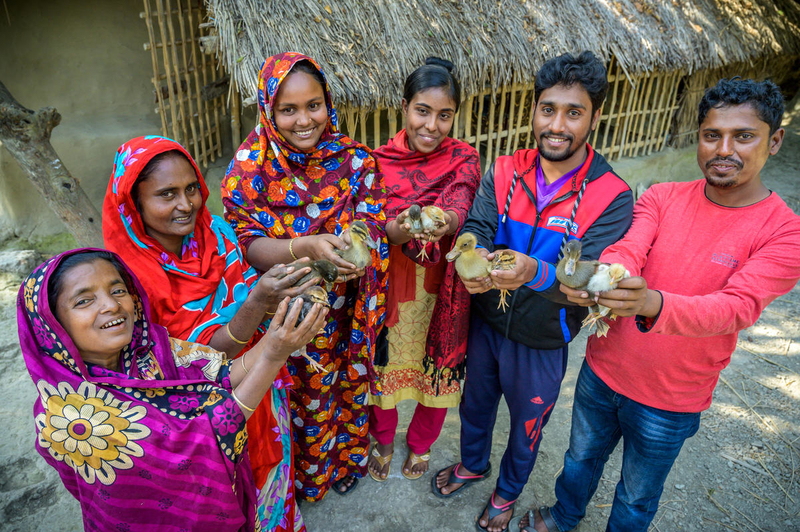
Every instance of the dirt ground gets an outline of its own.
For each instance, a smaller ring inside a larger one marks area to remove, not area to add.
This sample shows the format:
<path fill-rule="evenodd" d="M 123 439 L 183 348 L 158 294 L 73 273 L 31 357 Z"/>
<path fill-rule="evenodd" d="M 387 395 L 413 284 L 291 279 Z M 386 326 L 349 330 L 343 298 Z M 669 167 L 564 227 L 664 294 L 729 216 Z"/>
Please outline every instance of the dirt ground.
<path fill-rule="evenodd" d="M 651 531 L 800 531 L 800 342 L 800 287 L 770 304 L 754 326 L 742 332 L 730 365 L 722 373 L 711 408 L 703 414 L 699 433 L 687 442 L 670 475 Z M 79 506 L 34 449 L 34 431 L 31 409 L 37 393 L 24 367 L 17 340 L 15 299 L 20 279 L 0 273 L 0 372 L 5 380 L 0 390 L 0 418 L 5 428 L 0 433 L 0 530 L 17 531 L 60 530 L 69 532 L 82 530 Z M 430 494 L 430 472 L 417 481 L 408 481 L 399 474 L 405 455 L 404 431 L 414 407 L 406 402 L 400 406 L 400 428 L 396 440 L 396 457 L 388 482 L 377 483 L 367 478 L 346 498 L 332 493 L 323 501 L 301 507 L 310 531 L 340 531 L 473 530 L 475 520 L 492 491 L 496 476 L 451 499 L 441 500 Z M 569 368 L 558 402 L 544 436 L 536 466 L 517 506 L 517 517 L 529 507 L 554 503 L 553 486 L 567 448 L 574 384 L 585 351 L 586 335 L 582 334 L 571 344 Z M 765 183 L 800 214 L 800 120 L 795 120 L 778 155 L 770 160 L 763 174 Z M 604 530 L 619 473 L 621 454 L 619 447 L 610 459 L 597 492 L 578 531 Z M 451 409 L 431 460 L 431 470 L 438 470 L 458 460 L 459 419 L 457 409 Z M 492 461 L 498 465 L 507 438 L 508 414 L 502 403 L 496 426 Z"/>

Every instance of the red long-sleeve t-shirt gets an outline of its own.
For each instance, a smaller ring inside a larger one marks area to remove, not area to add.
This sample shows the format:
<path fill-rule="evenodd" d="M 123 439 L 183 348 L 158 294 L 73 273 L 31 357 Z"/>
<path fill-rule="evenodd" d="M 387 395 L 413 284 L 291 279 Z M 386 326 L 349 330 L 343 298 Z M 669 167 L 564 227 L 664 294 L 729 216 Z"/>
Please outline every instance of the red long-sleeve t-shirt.
<path fill-rule="evenodd" d="M 664 296 L 662 309 L 657 319 L 619 318 L 612 323 L 607 338 L 591 337 L 587 346 L 587 361 L 594 372 L 614 391 L 648 406 L 675 412 L 698 412 L 708 408 L 721 370 L 728 364 L 735 347 L 739 331 L 754 324 L 768 303 L 792 289 L 800 278 L 800 219 L 776 193 L 753 205 L 736 208 L 719 206 L 705 196 L 705 179 L 691 182 L 655 184 L 636 202 L 632 227 L 623 239 L 608 247 L 599 259 L 605 263 L 622 263 L 633 276 L 642 275 L 651 289 L 657 290 Z"/>

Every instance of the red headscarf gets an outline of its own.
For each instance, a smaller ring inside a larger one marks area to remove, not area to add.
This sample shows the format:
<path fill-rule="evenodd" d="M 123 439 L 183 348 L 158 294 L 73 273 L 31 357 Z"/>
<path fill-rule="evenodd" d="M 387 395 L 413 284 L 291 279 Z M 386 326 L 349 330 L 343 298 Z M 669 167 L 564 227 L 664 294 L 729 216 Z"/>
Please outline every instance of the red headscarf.
<path fill-rule="evenodd" d="M 136 272 L 151 300 L 155 319 L 175 337 L 206 344 L 220 326 L 228 322 L 240 307 L 256 279 L 256 272 L 247 265 L 238 247 L 235 235 L 220 218 L 212 216 L 205 206 L 209 193 L 198 167 L 187 151 L 177 142 L 158 136 L 146 136 L 132 139 L 118 148 L 103 207 L 103 232 L 106 247 L 122 256 L 127 264 Z M 156 156 L 167 151 L 177 151 L 184 155 L 196 172 L 203 202 L 198 211 L 194 232 L 185 238 L 180 257 L 168 251 L 157 241 L 146 233 L 140 214 L 131 195 L 132 188 L 146 164 Z"/>
<path fill-rule="evenodd" d="M 407 131 L 403 129 L 385 145 L 374 151 L 381 165 L 387 192 L 386 218 L 392 219 L 413 204 L 423 206 L 434 205 L 449 211 L 455 211 L 459 218 L 459 231 L 465 222 L 480 182 L 479 154 L 466 143 L 447 137 L 433 153 L 425 154 L 408 148 Z M 447 236 L 434 244 L 426 244 L 430 260 L 419 263 L 427 268 L 425 279 L 425 291 L 438 294 L 433 311 L 426 344 L 425 369 L 432 372 L 434 390 L 438 390 L 442 378 L 446 383 L 463 377 L 469 319 L 470 296 L 461 282 L 457 282 L 454 264 L 442 261 L 442 254 L 450 250 L 455 240 L 454 236 Z M 387 327 L 398 322 L 398 303 L 415 300 L 415 264 L 422 244 L 413 240 L 403 246 L 390 246 L 390 289 L 387 300 Z"/>

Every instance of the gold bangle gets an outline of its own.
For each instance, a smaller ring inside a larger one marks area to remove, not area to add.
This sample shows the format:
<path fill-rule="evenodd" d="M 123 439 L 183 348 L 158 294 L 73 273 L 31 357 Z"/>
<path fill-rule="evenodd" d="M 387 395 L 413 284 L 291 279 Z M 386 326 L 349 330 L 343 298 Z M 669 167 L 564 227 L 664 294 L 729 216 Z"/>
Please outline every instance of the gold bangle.
<path fill-rule="evenodd" d="M 231 332 L 229 326 L 229 322 L 225 325 L 225 329 L 227 333 L 231 340 L 240 345 L 245 345 L 249 342 L 246 341 L 242 341 L 236 338 Z"/>
<path fill-rule="evenodd" d="M 269 316 L 273 316 L 277 313 L 275 312 L 273 312 L 265 311 L 265 315 Z"/>
<path fill-rule="evenodd" d="M 245 376 L 249 372 L 245 364 L 245 359 L 247 352 L 240 357 L 241 359 L 241 365 L 245 374 Z"/>
<path fill-rule="evenodd" d="M 295 261 L 299 260 L 297 256 L 294 254 L 293 249 L 293 242 L 295 241 L 296 237 L 290 240 L 289 247 L 289 251 L 291 256 Z"/>
<path fill-rule="evenodd" d="M 233 398 L 240 407 L 250 412 L 254 412 L 256 410 L 253 408 L 251 408 L 246 405 L 238 399 L 234 391 L 230 391 Z"/>

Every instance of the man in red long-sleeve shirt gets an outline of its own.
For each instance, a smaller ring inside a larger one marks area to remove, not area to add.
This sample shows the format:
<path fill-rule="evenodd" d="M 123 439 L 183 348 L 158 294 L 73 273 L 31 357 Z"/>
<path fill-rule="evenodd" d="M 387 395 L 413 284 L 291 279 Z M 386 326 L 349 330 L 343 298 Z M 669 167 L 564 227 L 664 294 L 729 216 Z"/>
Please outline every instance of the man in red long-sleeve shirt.
<path fill-rule="evenodd" d="M 685 440 L 699 429 L 700 412 L 708 408 L 721 370 L 729 363 L 739 331 L 755 323 L 766 305 L 792 289 L 800 278 L 800 217 L 762 183 L 759 173 L 770 155 L 777 154 L 785 133 L 780 126 L 784 107 L 781 92 L 773 83 L 733 78 L 707 90 L 699 107 L 698 163 L 706 179 L 691 182 L 655 184 L 636 202 L 632 227 L 624 238 L 604 250 L 600 261 L 625 265 L 632 277 L 621 282 L 618 289 L 604 293 L 598 300 L 622 318 L 613 323 L 606 338 L 591 337 L 576 386 L 569 448 L 555 488 L 556 505 L 530 512 L 519 526 L 526 530 L 561 532 L 573 529 L 583 517 L 601 476 L 605 462 L 621 438 L 625 441 L 622 467 L 607 530 L 646 531 L 656 512 L 665 480 Z M 571 302 L 584 306 L 594 304 L 587 293 L 560 286 Z"/>

